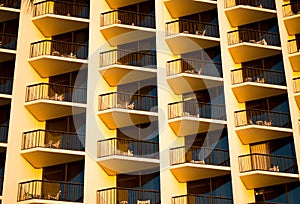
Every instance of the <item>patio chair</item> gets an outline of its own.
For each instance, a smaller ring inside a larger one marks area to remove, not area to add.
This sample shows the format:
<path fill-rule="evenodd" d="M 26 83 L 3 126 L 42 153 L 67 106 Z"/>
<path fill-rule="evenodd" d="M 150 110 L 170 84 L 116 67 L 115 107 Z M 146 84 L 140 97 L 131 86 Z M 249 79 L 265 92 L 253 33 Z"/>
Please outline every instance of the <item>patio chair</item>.
<path fill-rule="evenodd" d="M 135 102 L 130 103 L 130 105 L 127 101 L 126 103 L 126 108 L 132 110 L 134 109 Z"/>
<path fill-rule="evenodd" d="M 137 204 L 150 204 L 150 200 L 146 200 L 142 201 L 141 200 L 137 200 Z"/>
<path fill-rule="evenodd" d="M 61 194 L 61 190 L 59 190 L 56 195 L 55 195 L 48 193 L 48 199 L 51 200 L 49 199 L 59 200 L 60 194 Z"/>

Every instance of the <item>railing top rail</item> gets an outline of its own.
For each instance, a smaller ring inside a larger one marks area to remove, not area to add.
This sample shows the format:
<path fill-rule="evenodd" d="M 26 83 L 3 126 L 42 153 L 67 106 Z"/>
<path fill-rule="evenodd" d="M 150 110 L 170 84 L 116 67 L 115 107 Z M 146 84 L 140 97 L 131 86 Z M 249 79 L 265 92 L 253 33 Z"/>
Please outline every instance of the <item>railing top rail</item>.
<path fill-rule="evenodd" d="M 289 42 L 288 43 L 295 41 L 298 41 L 299 43 L 300 39 L 291 39 L 287 41 Z"/>
<path fill-rule="evenodd" d="M 174 150 L 186 148 L 187 149 L 193 148 L 196 149 L 202 149 L 216 151 L 229 152 L 229 150 L 217 148 L 212 148 L 197 146 L 190 146 L 192 147 L 186 146 L 182 146 L 178 147 L 170 148 L 170 151 L 173 151 Z"/>
<path fill-rule="evenodd" d="M 84 184 L 82 183 L 69 182 L 61 181 L 50 181 L 46 180 L 48 181 L 35 179 L 33 180 L 31 180 L 18 183 L 22 185 L 23 184 L 25 184 L 35 182 L 47 183 L 60 184 L 73 185 L 77 185 L 84 186 Z"/>
<path fill-rule="evenodd" d="M 40 83 L 36 84 L 28 85 L 27 88 L 28 88 L 44 85 L 50 86 L 61 87 L 71 88 L 80 89 L 85 89 L 85 90 L 88 88 L 76 86 L 63 85 L 61 84 L 47 83 Z"/>
<path fill-rule="evenodd" d="M 0 37 L 1 35 L 5 36 L 16 37 L 18 36 L 15 34 L 4 33 L 0 33 Z"/>
<path fill-rule="evenodd" d="M 228 34 L 234 33 L 234 32 L 249 31 L 257 33 L 264 33 L 268 34 L 277 35 L 279 36 L 279 33 L 266 31 L 262 31 L 253 29 L 241 28 L 239 28 L 239 29 L 231 31 L 228 32 Z"/>
<path fill-rule="evenodd" d="M 256 155 L 259 156 L 263 156 L 274 157 L 288 159 L 294 159 L 295 161 L 296 157 L 290 156 L 279 155 L 269 154 L 254 153 L 250 154 L 248 154 L 239 156 L 239 158 L 247 157 Z"/>
<path fill-rule="evenodd" d="M 61 41 L 55 40 L 51 40 L 45 39 L 47 40 L 42 40 L 30 43 L 32 44 L 30 45 L 33 45 L 45 42 L 58 43 L 65 44 L 69 44 L 81 46 L 88 46 L 87 44 L 83 43 L 68 42 Z"/>
<path fill-rule="evenodd" d="M 171 21 L 166 23 L 167 25 L 170 24 L 178 22 L 183 22 L 196 23 L 208 25 L 213 26 L 218 26 L 218 24 L 215 24 L 204 22 L 192 20 L 179 19 L 177 20 Z"/>
<path fill-rule="evenodd" d="M 113 49 L 111 50 L 100 52 L 100 55 L 107 54 L 105 53 L 118 52 L 124 52 L 132 54 L 138 53 L 139 54 L 147 55 L 156 56 L 155 54 L 151 53 L 146 53 L 142 51 L 134 51 L 119 49 Z"/>
<path fill-rule="evenodd" d="M 278 114 L 285 115 L 289 115 L 289 113 L 276 111 L 266 110 L 257 109 L 251 108 L 247 108 L 249 109 L 235 111 L 235 113 L 243 112 L 248 111 L 256 111 L 265 112 Z"/>
<path fill-rule="evenodd" d="M 75 2 L 69 2 L 58 0 L 43 0 L 45 1 L 35 2 L 34 5 L 37 5 L 49 2 L 55 2 L 59 3 L 68 4 L 82 6 L 88 7 L 89 6 L 88 4 L 84 4 Z"/>
<path fill-rule="evenodd" d="M 199 104 L 213 106 L 225 107 L 225 105 L 223 104 L 215 104 L 203 102 L 189 101 L 180 101 L 178 102 L 173 102 L 168 104 L 168 106 L 169 106 L 182 103 L 190 103 Z"/>
<path fill-rule="evenodd" d="M 155 16 L 156 15 L 143 13 L 131 11 L 121 10 L 111 10 L 113 11 L 109 11 L 101 13 L 101 15 L 104 15 L 116 12 L 125 13 L 135 14 L 148 16 L 155 17 Z"/>
<path fill-rule="evenodd" d="M 204 60 L 194 59 L 182 58 L 178 58 L 180 59 L 176 59 L 167 61 L 167 64 L 178 61 L 194 61 L 204 63 L 208 63 L 221 65 L 223 63 L 219 62 L 216 62 Z"/>
<path fill-rule="evenodd" d="M 139 189 L 133 188 L 117 187 L 112 187 L 110 188 L 109 188 L 97 190 L 97 192 L 105 191 L 114 190 L 128 190 L 142 192 L 149 192 L 156 193 L 160 193 L 160 191 L 156 190 L 151 190 Z"/>
<path fill-rule="evenodd" d="M 23 132 L 23 134 L 28 134 L 36 132 L 45 132 L 56 133 L 69 134 L 81 136 L 85 136 L 85 134 L 74 132 L 63 131 L 53 130 L 35 129 L 37 130 L 34 130 Z"/>
<path fill-rule="evenodd" d="M 291 2 L 283 5 L 283 7 L 289 6 L 290 5 L 299 4 L 300 6 L 300 1 L 294 1 L 296 2 Z"/>
<path fill-rule="evenodd" d="M 295 77 L 297 78 L 293 78 L 293 80 L 299 80 L 300 78 L 300 77 Z"/>
<path fill-rule="evenodd" d="M 188 195 L 183 195 L 171 197 L 174 198 L 186 197 L 191 196 L 201 197 L 208 198 L 213 198 L 220 199 L 233 200 L 233 198 L 231 198 L 223 196 L 209 196 L 205 195 L 193 194 L 186 194 Z"/>
<path fill-rule="evenodd" d="M 284 71 L 274 70 L 265 69 L 261 68 L 251 67 L 240 67 L 242 68 L 237 68 L 230 71 L 233 72 L 246 69 L 255 70 L 257 70 L 265 72 L 269 72 L 280 73 L 284 73 Z"/>
<path fill-rule="evenodd" d="M 148 97 L 151 98 L 157 98 L 157 96 L 149 95 L 137 94 L 122 92 L 109 92 L 111 93 L 100 94 L 99 97 L 104 97 L 102 96 L 117 94 L 117 95 L 120 94 L 134 96 Z"/>
<path fill-rule="evenodd" d="M 11 80 L 14 78 L 12 77 L 1 77 L 0 75 L 0 79 Z"/>
<path fill-rule="evenodd" d="M 110 139 L 99 140 L 97 141 L 98 143 L 105 142 L 113 140 L 118 140 L 122 141 L 120 140 L 132 142 L 143 143 L 156 144 L 156 145 L 160 144 L 157 142 L 149 141 L 137 140 L 133 139 L 121 138 L 108 138 Z"/>

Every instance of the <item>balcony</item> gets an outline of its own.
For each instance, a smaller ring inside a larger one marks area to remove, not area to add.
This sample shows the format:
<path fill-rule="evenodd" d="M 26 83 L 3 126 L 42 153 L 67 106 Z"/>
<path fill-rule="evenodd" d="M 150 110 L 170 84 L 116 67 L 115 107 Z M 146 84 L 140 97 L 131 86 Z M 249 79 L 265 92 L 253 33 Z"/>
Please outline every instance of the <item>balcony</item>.
<path fill-rule="evenodd" d="M 300 27 L 299 23 L 300 17 L 300 1 L 296 1 L 288 4 L 283 5 L 283 13 L 284 19 L 283 19 L 288 33 L 291 35 L 299 34 L 300 32 Z"/>
<path fill-rule="evenodd" d="M 99 96 L 99 104 L 98 115 L 100 119 L 104 122 L 109 129 L 114 129 L 129 126 L 133 126 L 139 124 L 149 123 L 158 119 L 157 106 L 157 96 L 151 96 L 136 94 L 114 92 L 112 93 L 103 94 Z"/>
<path fill-rule="evenodd" d="M 35 3 L 34 4 L 34 15 L 32 19 L 33 22 L 36 26 L 42 33 L 45 37 L 49 37 L 86 28 L 88 28 L 89 24 L 89 5 L 83 4 L 73 3 L 65 1 L 53 0 L 45 0 Z"/>
<path fill-rule="evenodd" d="M 15 35 L 4 33 L 0 33 L 0 63 L 3 62 L 7 61 L 12 60 L 15 58 L 17 42 L 17 36 Z"/>
<path fill-rule="evenodd" d="M 226 125 L 226 119 L 225 106 L 222 104 L 215 104 L 205 103 L 194 101 L 184 101 L 172 103 L 168 105 L 168 122 L 170 126 L 174 132 L 177 136 L 184 136 L 211 131 L 223 129 Z"/>
<path fill-rule="evenodd" d="M 167 62 L 167 81 L 175 94 L 181 94 L 201 90 L 217 87 L 223 85 L 222 72 L 222 68 L 221 63 L 191 59 L 184 59 L 180 59 L 172 60 Z"/>
<path fill-rule="evenodd" d="M 159 169 L 159 146 L 157 142 L 146 141 L 142 141 L 131 139 L 113 138 L 109 139 L 98 141 L 98 157 L 97 161 L 104 170 L 110 175 L 114 175 L 133 172 L 142 171 L 152 169 Z"/>
<path fill-rule="evenodd" d="M 20 6 L 21 2 L 20 0 L 0 0 L 0 22 L 3 22 L 8 21 L 13 19 L 18 18 L 20 10 Z"/>
<path fill-rule="evenodd" d="M 284 94 L 287 90 L 285 80 L 285 75 L 283 71 L 278 71 L 267 69 L 247 67 L 242 67 L 244 68 L 235 69 L 231 71 L 232 89 L 235 95 L 239 102 L 244 102 L 264 98 Z"/>
<path fill-rule="evenodd" d="M 276 8 L 275 1 L 273 0 L 266 0 L 262 1 L 252 0 L 228 0 L 226 1 L 225 2 L 225 13 L 230 23 L 233 27 L 237 27 L 243 25 L 261 21 L 273 18 L 277 16 L 276 12 Z"/>
<path fill-rule="evenodd" d="M 285 113 L 266 110 L 252 109 L 246 109 L 248 110 L 236 111 L 235 114 L 236 131 L 239 137 L 243 144 L 257 143 L 259 142 L 271 140 L 286 137 L 292 135 L 291 123 L 289 113 Z"/>
<path fill-rule="evenodd" d="M 232 198 L 217 196 L 209 196 L 203 195 L 187 194 L 189 195 L 184 195 L 172 197 L 172 204 L 190 204 L 188 203 L 197 204 L 233 204 L 233 200 Z"/>
<path fill-rule="evenodd" d="M 34 180 L 19 183 L 18 192 L 18 202 L 27 203 L 60 203 L 64 200 L 64 203 L 83 203 L 84 190 L 84 186 L 83 184 L 67 182 L 55 181 Z"/>
<path fill-rule="evenodd" d="M 74 133 L 60 131 L 40 130 L 32 130 L 34 131 L 24 132 L 23 134 L 22 143 L 21 154 L 33 167 L 37 168 L 41 168 L 80 160 L 84 160 L 85 135 Z"/>
<path fill-rule="evenodd" d="M 295 72 L 299 72 L 300 70 L 300 39 L 292 39 L 294 40 L 289 40 L 288 43 L 289 58 L 292 68 Z"/>
<path fill-rule="evenodd" d="M 164 3 L 172 17 L 175 18 L 181 17 L 182 16 L 186 16 L 192 14 L 206 11 L 211 10 L 217 8 L 217 1 L 213 0 L 187 0 L 183 1 L 179 0 L 164 0 Z"/>
<path fill-rule="evenodd" d="M 0 77 L 0 97 L 3 94 L 7 95 L 11 95 L 12 93 L 12 89 L 13 79 L 8 77 Z"/>
<path fill-rule="evenodd" d="M 39 121 L 43 121 L 52 119 L 85 112 L 86 106 L 86 88 L 70 86 L 56 84 L 42 83 L 31 85 L 26 87 L 26 100 L 25 106 L 32 115 Z"/>
<path fill-rule="evenodd" d="M 131 5 L 136 4 L 147 1 L 148 0 L 106 0 L 106 1 L 110 7 L 110 8 L 115 9 L 122 7 L 123 7 Z"/>
<path fill-rule="evenodd" d="M 297 104 L 300 109 L 300 77 L 297 78 L 295 78 L 293 79 L 294 83 L 294 91 L 295 95 L 294 96 Z"/>
<path fill-rule="evenodd" d="M 157 73 L 156 66 L 157 65 L 156 60 L 156 54 L 149 51 L 140 51 L 134 52 L 125 50 L 116 49 L 100 53 L 100 67 L 99 72 L 110 86 L 116 86 L 122 84 L 130 83 L 132 82 L 144 80 L 156 77 Z"/>
<path fill-rule="evenodd" d="M 177 55 L 195 51 L 208 48 L 214 47 L 220 45 L 219 32 L 219 26 L 215 24 L 211 24 L 203 22 L 194 21 L 186 20 L 178 20 L 166 23 L 166 41 L 173 53 Z"/>
<path fill-rule="evenodd" d="M 247 189 L 251 189 L 287 183 L 299 180 L 298 169 L 295 157 L 282 156 L 263 154 L 253 153 L 255 154 L 244 155 L 239 157 L 240 177 Z"/>
<path fill-rule="evenodd" d="M 156 33 L 155 26 L 155 15 L 149 14 L 140 13 L 129 11 L 114 10 L 108 12 L 102 13 L 100 17 L 100 30 L 103 35 L 111 46 L 116 46 L 118 45 L 155 37 Z"/>
<path fill-rule="evenodd" d="M 247 29 L 241 29 L 237 30 L 228 32 L 228 40 L 229 46 L 228 48 L 235 62 L 238 63 L 244 62 L 276 55 L 281 53 L 280 41 L 279 34 L 277 33 Z"/>
<path fill-rule="evenodd" d="M 170 170 L 179 182 L 186 182 L 196 180 L 209 178 L 226 175 L 226 174 L 230 174 L 230 168 L 229 151 L 221 149 L 213 149 L 202 147 L 197 147 L 191 146 L 193 147 L 179 147 L 170 149 L 170 162 L 171 166 Z"/>
<path fill-rule="evenodd" d="M 30 57 L 29 62 L 31 65 L 41 77 L 47 78 L 48 77 L 70 72 L 79 70 L 87 67 L 88 45 L 86 44 L 73 43 L 60 41 L 48 40 L 43 40 L 41 41 L 35 42 L 31 44 Z"/>
<path fill-rule="evenodd" d="M 136 204 L 134 203 L 143 204 L 152 204 L 160 203 L 160 192 L 155 190 L 148 190 L 132 188 L 127 188 L 117 187 L 115 188 L 111 188 L 100 190 L 97 191 L 97 204 Z"/>

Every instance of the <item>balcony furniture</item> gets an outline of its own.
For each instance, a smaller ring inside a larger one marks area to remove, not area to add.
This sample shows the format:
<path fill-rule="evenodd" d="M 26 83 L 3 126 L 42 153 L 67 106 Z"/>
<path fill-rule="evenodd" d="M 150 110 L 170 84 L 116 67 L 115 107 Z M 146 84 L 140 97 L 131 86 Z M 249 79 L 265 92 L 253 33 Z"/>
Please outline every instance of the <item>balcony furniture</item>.
<path fill-rule="evenodd" d="M 135 105 L 135 102 L 129 103 L 127 101 L 125 106 L 127 110 L 128 109 L 133 110 Z"/>
<path fill-rule="evenodd" d="M 49 200 L 54 199 L 55 200 L 59 200 L 60 194 L 61 194 L 61 190 L 59 190 L 56 195 L 51 195 L 53 194 L 48 193 L 48 198 Z"/>
<path fill-rule="evenodd" d="M 57 95 L 59 94 L 55 93 L 54 96 L 50 96 L 52 97 L 48 96 L 45 98 L 51 100 L 55 100 L 62 101 L 64 98 L 64 94 Z"/>
<path fill-rule="evenodd" d="M 49 140 L 48 144 L 44 147 L 49 147 L 50 148 L 54 147 L 58 149 L 60 147 L 61 143 L 61 139 L 57 141 L 58 142 L 53 143 L 53 140 Z"/>
<path fill-rule="evenodd" d="M 203 159 L 201 160 L 191 160 L 191 163 L 201 164 L 205 164 L 205 160 Z"/>
<path fill-rule="evenodd" d="M 118 204 L 128 204 L 128 201 L 120 201 L 120 203 Z"/>
<path fill-rule="evenodd" d="M 140 201 L 142 200 L 137 200 L 137 204 L 150 204 L 150 200 Z"/>

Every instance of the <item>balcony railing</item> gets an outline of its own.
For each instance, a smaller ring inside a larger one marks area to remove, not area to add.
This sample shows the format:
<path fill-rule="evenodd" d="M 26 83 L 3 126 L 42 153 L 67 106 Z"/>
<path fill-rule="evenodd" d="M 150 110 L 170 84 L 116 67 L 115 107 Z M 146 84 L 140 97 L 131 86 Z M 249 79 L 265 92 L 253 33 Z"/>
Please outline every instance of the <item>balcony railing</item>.
<path fill-rule="evenodd" d="M 288 46 L 289 54 L 291 54 L 295 53 L 300 52 L 300 39 L 292 39 L 294 40 L 289 40 L 288 42 Z"/>
<path fill-rule="evenodd" d="M 185 59 L 181 58 L 181 59 L 172 60 L 167 62 L 167 76 L 177 75 L 178 74 L 183 73 L 187 73 L 200 75 L 218 77 L 223 77 L 222 68 L 222 67 L 221 63 L 214 62 L 210 61 L 197 60 L 193 59 Z"/>
<path fill-rule="evenodd" d="M 148 158 L 159 159 L 159 145 L 157 142 L 147 141 L 141 141 L 130 139 L 112 138 L 110 139 L 98 141 L 98 158 L 115 155 L 122 155 L 136 157 Z"/>
<path fill-rule="evenodd" d="M 295 93 L 299 93 L 300 91 L 300 77 L 292 79 L 294 80 L 294 91 Z"/>
<path fill-rule="evenodd" d="M 124 65 L 134 66 L 138 67 L 155 68 L 157 64 L 156 59 L 156 54 L 154 54 L 149 51 L 143 51 L 135 52 L 124 50 L 115 49 L 110 51 L 102 52 L 100 54 L 100 67 L 117 64 Z"/>
<path fill-rule="evenodd" d="M 16 35 L 4 33 L 0 33 L 0 49 L 5 49 L 16 50 L 17 44 L 17 37 Z"/>
<path fill-rule="evenodd" d="M 8 132 L 9 128 L 8 125 L 6 125 L 0 124 L 0 143 L 7 143 Z"/>
<path fill-rule="evenodd" d="M 264 1 L 256 0 L 226 0 L 225 3 L 225 7 L 227 8 L 241 5 L 245 5 L 260 8 L 265 8 L 275 10 L 276 8 L 275 1 L 273 0 L 262 0 Z"/>
<path fill-rule="evenodd" d="M 279 85 L 286 85 L 285 77 L 285 73 L 283 71 L 279 71 L 267 69 L 258 68 L 246 67 L 242 67 L 244 68 L 235 69 L 231 71 L 232 84 L 237 84 L 245 82 L 254 82 L 270 84 Z"/>
<path fill-rule="evenodd" d="M 155 28 L 155 15 L 149 14 L 141 13 L 130 11 L 117 10 L 113 10 L 113 11 L 106 12 L 101 14 L 100 22 L 100 26 L 106 26 L 114 24 L 120 24 L 136 26 L 151 28 Z"/>
<path fill-rule="evenodd" d="M 21 0 L 0 0 L 0 7 L 8 7 L 18 9 L 20 9 Z"/>
<path fill-rule="evenodd" d="M 12 94 L 12 87 L 13 79 L 8 77 L 0 77 L 0 94 Z"/>
<path fill-rule="evenodd" d="M 40 84 L 36 84 L 28 86 L 27 85 L 26 92 L 26 102 L 30 102 L 31 101 L 44 99 L 45 100 L 51 100 L 68 102 L 79 103 L 86 103 L 86 100 L 87 92 L 86 88 L 63 85 L 55 84 L 42 83 L 38 83 Z"/>
<path fill-rule="evenodd" d="M 276 127 L 291 128 L 291 124 L 290 117 L 289 113 L 278 112 L 266 110 L 254 109 L 249 109 L 245 110 L 237 111 L 235 113 L 235 123 L 236 127 L 248 125 L 252 125 L 271 126 Z"/>
<path fill-rule="evenodd" d="M 157 112 L 157 97 L 155 96 L 150 96 L 137 94 L 123 93 L 117 92 L 114 92 L 110 93 L 99 95 L 99 103 L 98 110 L 100 111 L 115 108 L 119 108 L 133 110 L 149 111 L 153 112 Z"/>
<path fill-rule="evenodd" d="M 84 186 L 83 184 L 67 182 L 52 181 L 34 180 L 33 180 L 25 182 L 19 183 L 18 196 L 18 201 L 22 201 L 32 199 L 37 199 L 54 200 L 74 202 L 83 202 L 84 190 Z"/>
<path fill-rule="evenodd" d="M 191 194 L 192 195 L 184 195 L 172 197 L 172 204 L 191 204 L 189 203 L 198 204 L 233 204 L 233 200 L 232 198 L 217 196 L 196 195 L 195 195 Z"/>
<path fill-rule="evenodd" d="M 51 0 L 46 0 L 34 4 L 34 16 L 39 16 L 47 14 L 53 14 L 58 15 L 69 16 L 88 19 L 89 17 L 89 5 L 83 4 L 74 3 L 65 1 Z"/>
<path fill-rule="evenodd" d="M 222 120 L 226 120 L 225 105 L 221 104 L 215 104 L 205 103 L 193 101 L 180 101 L 182 102 L 177 102 L 169 104 L 168 107 L 168 115 L 169 119 L 181 117 L 186 116 L 202 118 L 215 119 Z"/>
<path fill-rule="evenodd" d="M 257 202 L 247 203 L 250 204 L 287 204 L 285 203 L 273 202 L 263 201 L 259 201 Z"/>
<path fill-rule="evenodd" d="M 239 156 L 239 168 L 241 173 L 246 172 L 258 170 L 267 171 L 277 172 L 292 173 L 296 174 L 298 173 L 298 169 L 296 159 L 295 157 L 286 156 L 282 156 L 263 154 L 254 153 L 254 154 Z"/>
<path fill-rule="evenodd" d="M 229 154 L 229 150 L 217 149 L 218 148 L 213 149 L 204 147 L 197 147 L 193 146 L 191 147 L 187 147 L 183 146 L 185 147 L 179 147 L 170 149 L 170 161 L 171 165 L 181 164 L 186 163 L 192 163 L 205 164 L 223 166 L 230 166 Z"/>
<path fill-rule="evenodd" d="M 44 40 L 36 42 L 35 42 L 31 44 L 31 50 L 30 57 L 36 57 L 46 55 L 65 57 L 75 59 L 86 59 L 88 56 L 88 46 L 87 44 L 83 44 L 67 42 L 51 40 Z"/>
<path fill-rule="evenodd" d="M 219 27 L 217 24 L 213 24 L 202 22 L 186 20 L 177 20 L 175 21 L 174 21 L 166 23 L 166 35 L 168 36 L 178 34 L 180 33 L 191 34 L 202 36 L 219 37 Z"/>
<path fill-rule="evenodd" d="M 35 148 L 39 147 L 48 148 L 52 148 L 69 150 L 78 151 L 84 151 L 85 147 L 85 135 L 81 134 L 66 132 L 61 131 L 39 130 L 34 130 L 32 131 L 24 132 L 23 135 L 22 146 L 21 148 L 22 150 Z"/>
<path fill-rule="evenodd" d="M 278 33 L 263 31 L 248 29 L 241 28 L 241 29 L 233 31 L 228 32 L 228 41 L 229 45 L 237 44 L 240 43 L 245 42 L 249 42 L 251 43 L 265 45 L 280 46 L 281 43 L 280 42 L 279 34 Z"/>
<path fill-rule="evenodd" d="M 126 204 L 146 203 L 144 204 L 151 203 L 156 204 L 160 203 L 160 192 L 155 190 L 145 190 L 141 189 L 125 188 L 118 187 L 116 188 L 111 188 L 97 191 L 97 204 L 117 204 L 122 203 Z"/>
<path fill-rule="evenodd" d="M 288 4 L 283 5 L 283 13 L 284 17 L 290 16 L 294 15 L 299 14 L 300 8 L 300 1 L 295 1 L 297 2 L 293 2 Z"/>

